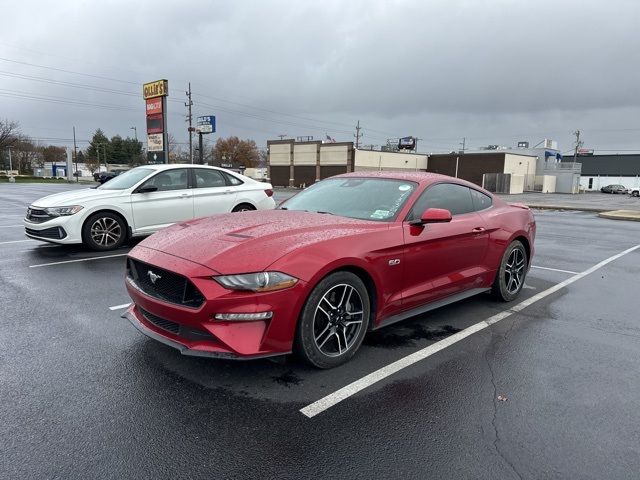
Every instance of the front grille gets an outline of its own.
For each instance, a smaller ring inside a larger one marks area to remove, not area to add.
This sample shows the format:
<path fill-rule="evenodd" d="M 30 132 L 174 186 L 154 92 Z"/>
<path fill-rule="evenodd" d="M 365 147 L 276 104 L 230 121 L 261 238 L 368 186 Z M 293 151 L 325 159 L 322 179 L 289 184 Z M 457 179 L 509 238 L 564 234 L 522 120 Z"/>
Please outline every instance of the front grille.
<path fill-rule="evenodd" d="M 37 230 L 25 227 L 25 233 L 29 235 L 38 237 L 42 238 L 53 239 L 57 239 L 59 240 L 65 238 L 67 235 L 65 231 L 62 227 L 52 227 L 45 229 L 41 230 Z"/>
<path fill-rule="evenodd" d="M 127 275 L 134 281 L 135 285 L 145 293 L 153 297 L 172 303 L 193 308 L 199 308 L 204 302 L 204 298 L 200 291 L 196 288 L 190 280 L 176 273 L 129 258 L 127 262 Z"/>
<path fill-rule="evenodd" d="M 138 306 L 138 307 L 148 321 L 161 329 L 186 339 L 200 341 L 204 340 L 211 341 L 216 341 L 215 337 L 208 332 L 207 331 L 182 325 L 157 316 L 145 310 Z"/>
<path fill-rule="evenodd" d="M 143 309 L 140 309 L 147 320 L 155 325 L 160 328 L 170 332 L 177 335 L 180 329 L 180 325 L 174 322 L 164 319 L 153 314 Z"/>
<path fill-rule="evenodd" d="M 27 211 L 26 219 L 33 223 L 42 223 L 54 218 L 48 214 L 45 210 L 40 209 L 28 208 Z"/>

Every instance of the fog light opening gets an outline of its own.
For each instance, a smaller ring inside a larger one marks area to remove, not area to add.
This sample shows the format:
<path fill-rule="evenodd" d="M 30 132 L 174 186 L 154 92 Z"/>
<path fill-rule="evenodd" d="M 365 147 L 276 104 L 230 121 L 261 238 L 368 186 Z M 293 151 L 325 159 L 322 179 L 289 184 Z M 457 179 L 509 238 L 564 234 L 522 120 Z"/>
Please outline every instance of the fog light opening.
<path fill-rule="evenodd" d="M 219 313 L 215 314 L 214 319 L 222 321 L 248 321 L 265 320 L 273 318 L 273 312 L 267 311 L 268 312 L 248 313 Z"/>

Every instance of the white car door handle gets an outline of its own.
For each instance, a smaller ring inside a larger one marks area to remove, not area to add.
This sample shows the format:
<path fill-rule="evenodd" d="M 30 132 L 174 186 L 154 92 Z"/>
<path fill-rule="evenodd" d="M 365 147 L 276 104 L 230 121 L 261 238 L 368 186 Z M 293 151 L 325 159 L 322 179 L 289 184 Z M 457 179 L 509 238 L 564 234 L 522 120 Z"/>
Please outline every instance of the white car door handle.
<path fill-rule="evenodd" d="M 184 194 L 180 194 L 178 198 L 185 198 L 189 196 L 189 194 L 187 193 L 182 193 Z"/>

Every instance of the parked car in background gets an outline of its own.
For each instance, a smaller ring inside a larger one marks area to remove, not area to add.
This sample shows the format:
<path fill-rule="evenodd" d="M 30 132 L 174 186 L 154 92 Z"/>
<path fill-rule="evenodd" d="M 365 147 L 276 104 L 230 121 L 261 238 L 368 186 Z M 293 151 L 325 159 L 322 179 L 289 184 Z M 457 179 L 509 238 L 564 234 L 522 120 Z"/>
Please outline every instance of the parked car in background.
<path fill-rule="evenodd" d="M 604 193 L 619 194 L 627 194 L 628 190 L 625 186 L 617 184 L 613 184 L 602 187 L 600 190 Z"/>
<path fill-rule="evenodd" d="M 174 223 L 219 213 L 275 209 L 272 186 L 220 168 L 204 166 L 171 164 L 173 165 L 148 165 L 129 170 L 98 187 L 55 194 L 37 200 L 28 208 L 24 224 L 27 238 L 62 244 L 84 244 L 95 250 L 108 250 L 118 248 L 130 237 L 145 236 Z"/>
<path fill-rule="evenodd" d="M 115 169 L 108 172 L 97 172 L 93 174 L 94 180 L 102 184 L 125 172 L 129 170 Z"/>
<path fill-rule="evenodd" d="M 141 242 L 130 251 L 127 263 L 126 289 L 134 302 L 125 315 L 139 331 L 188 355 L 228 358 L 251 358 L 294 353 L 317 368 L 331 368 L 346 362 L 355 354 L 367 332 L 489 290 L 500 300 L 513 301 L 520 293 L 533 256 L 536 225 L 532 212 L 524 205 L 511 205 L 469 182 L 437 174 L 388 172 L 354 172 L 323 180 L 292 197 L 275 210 L 234 215 L 226 214 L 177 224 Z"/>

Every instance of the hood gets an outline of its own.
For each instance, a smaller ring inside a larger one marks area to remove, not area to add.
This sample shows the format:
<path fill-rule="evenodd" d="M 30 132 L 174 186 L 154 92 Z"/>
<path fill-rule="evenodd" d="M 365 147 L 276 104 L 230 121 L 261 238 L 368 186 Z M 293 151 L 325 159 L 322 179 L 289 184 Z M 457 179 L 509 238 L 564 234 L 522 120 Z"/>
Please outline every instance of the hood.
<path fill-rule="evenodd" d="M 389 229 L 389 223 L 353 219 L 332 215 L 298 211 L 275 210 L 223 214 L 199 219 L 174 225 L 155 234 L 143 241 L 139 245 L 191 261 L 208 267 L 222 274 L 245 273 L 263 270 L 280 258 L 297 249 L 321 242 L 380 229 Z"/>
<path fill-rule="evenodd" d="M 88 188 L 86 189 L 74 190 L 55 194 L 43 197 L 31 203 L 31 205 L 39 207 L 69 206 L 78 204 L 82 205 L 86 202 L 96 199 L 102 199 L 112 197 L 120 196 L 123 190 L 105 190 Z"/>

